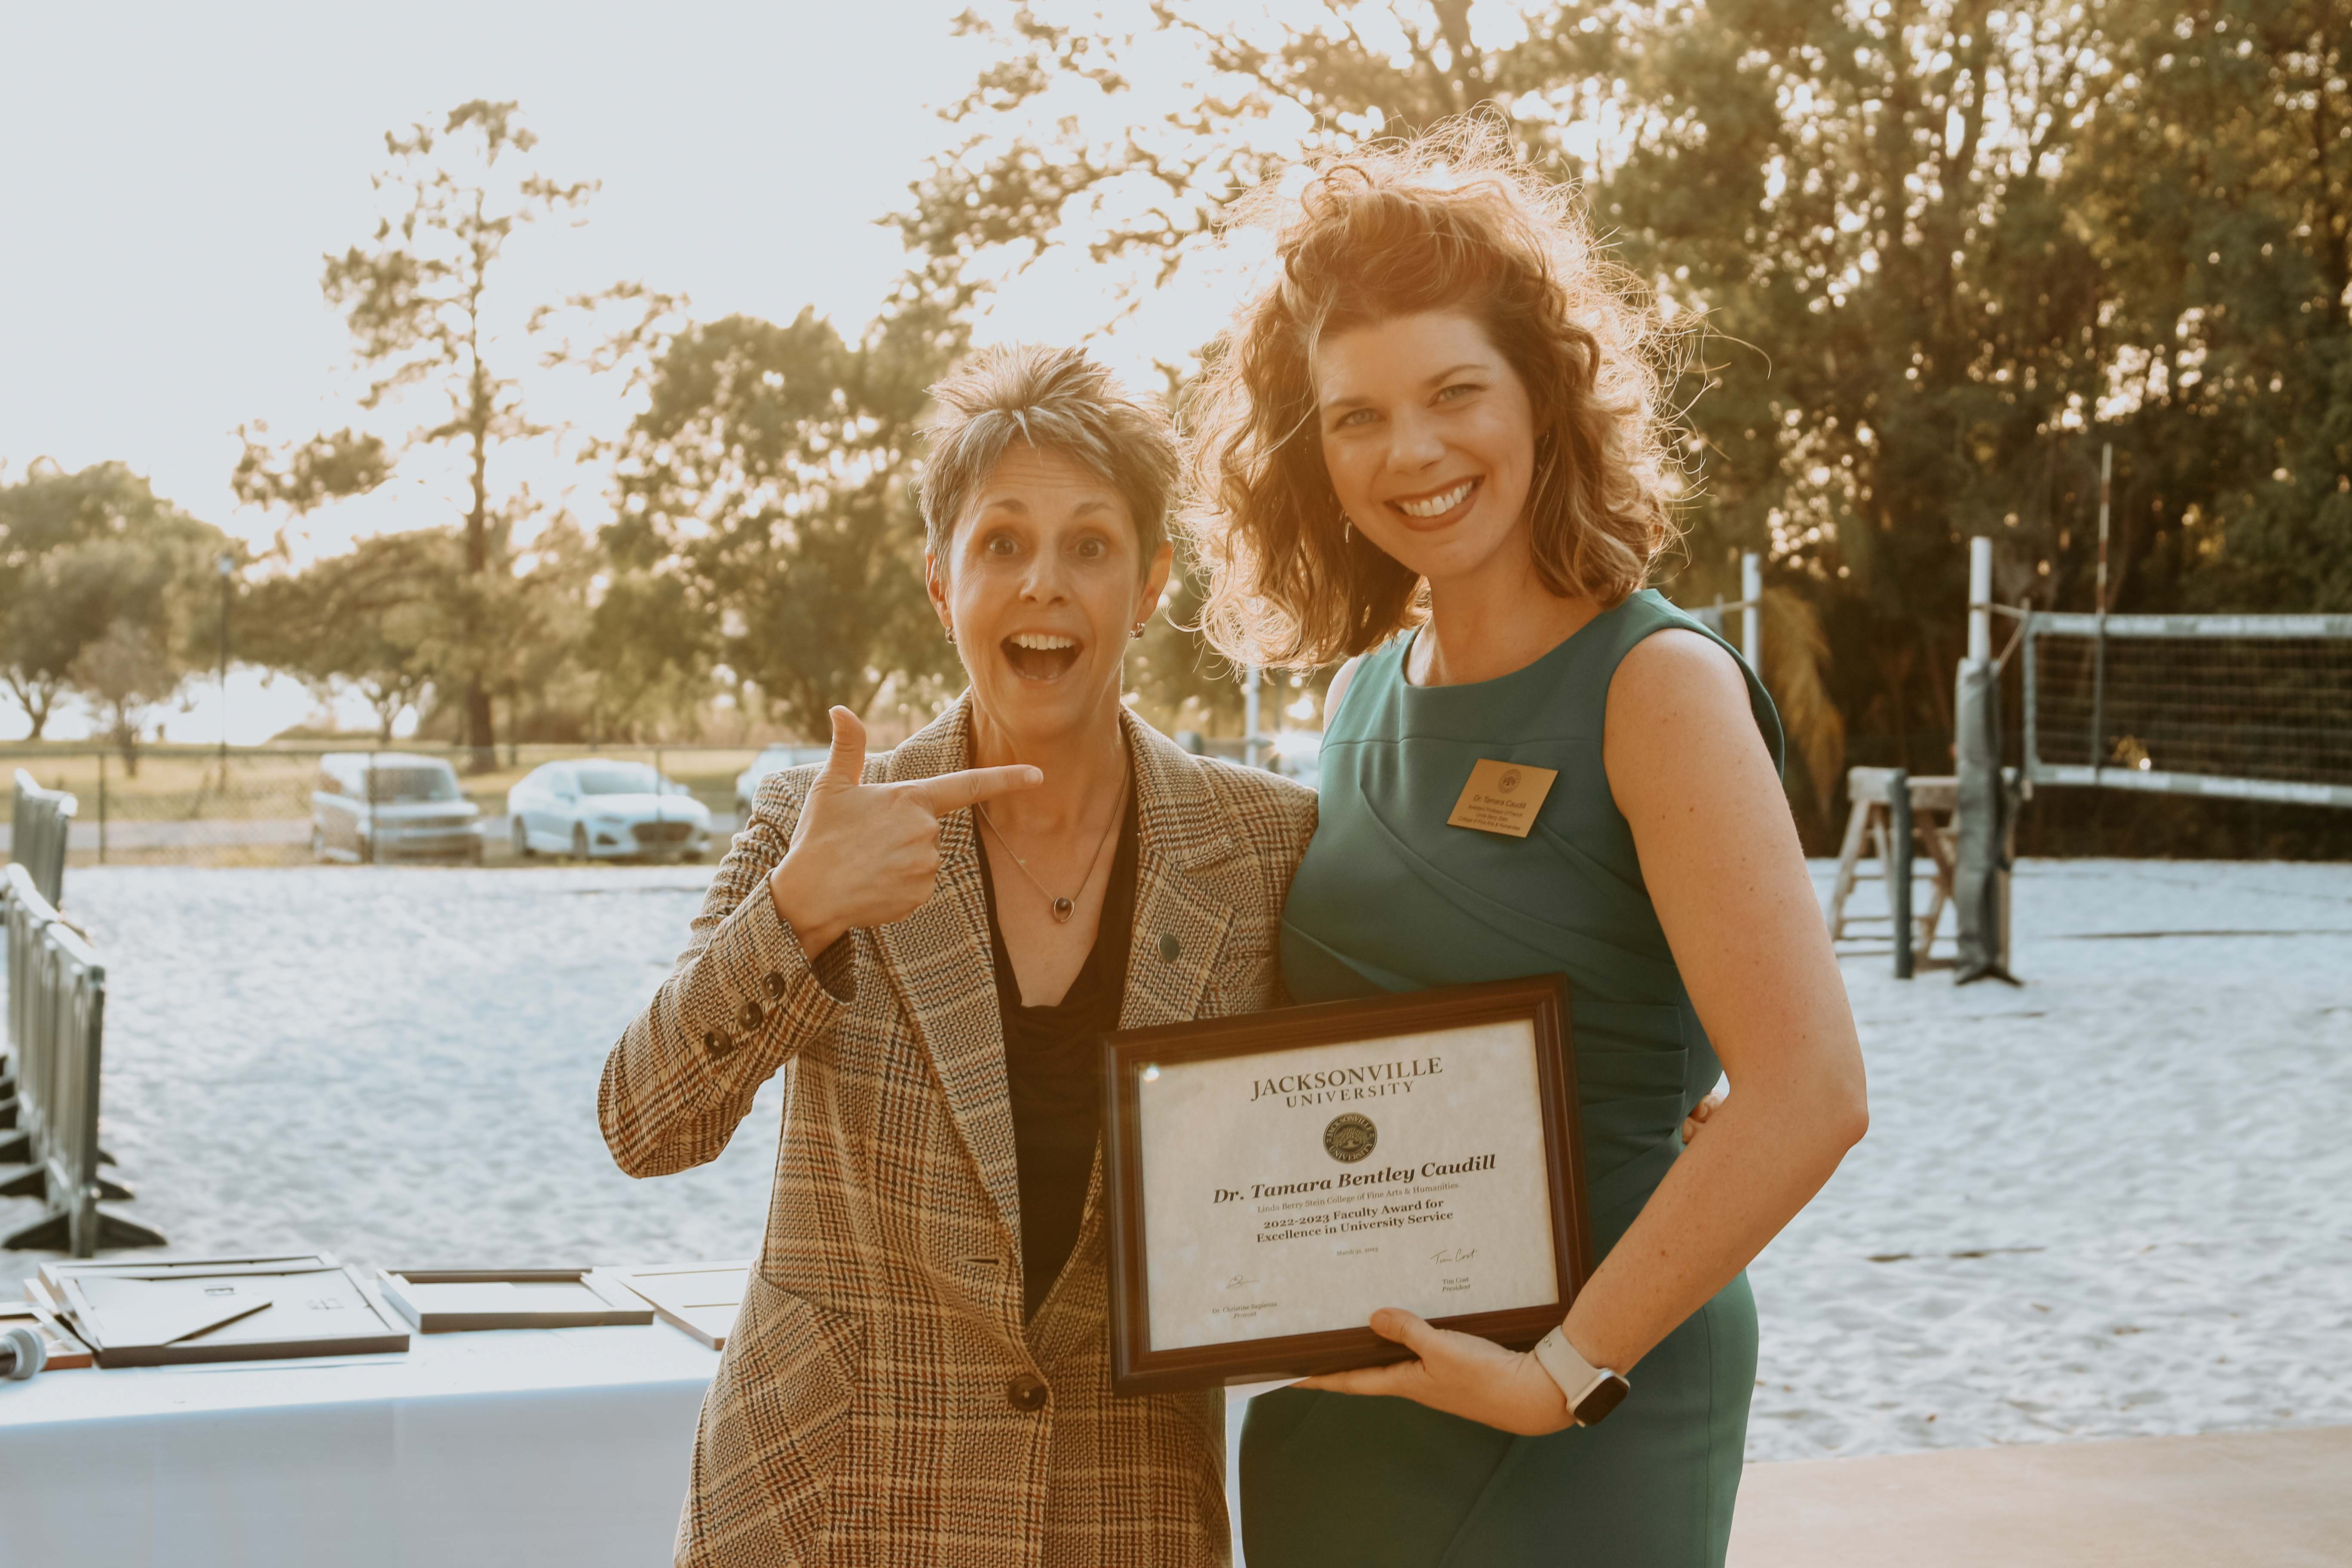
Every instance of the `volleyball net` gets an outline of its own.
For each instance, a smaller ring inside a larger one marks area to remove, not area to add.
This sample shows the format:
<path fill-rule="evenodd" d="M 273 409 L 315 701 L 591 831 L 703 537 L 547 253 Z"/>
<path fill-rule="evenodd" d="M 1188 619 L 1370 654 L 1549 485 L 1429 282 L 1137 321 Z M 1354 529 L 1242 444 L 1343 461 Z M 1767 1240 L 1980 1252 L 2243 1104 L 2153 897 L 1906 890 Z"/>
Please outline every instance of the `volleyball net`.
<path fill-rule="evenodd" d="M 2030 786 L 2088 786 L 2352 808 L 2352 616 L 2033 614 L 2025 616 L 2021 629 L 2024 766 Z"/>

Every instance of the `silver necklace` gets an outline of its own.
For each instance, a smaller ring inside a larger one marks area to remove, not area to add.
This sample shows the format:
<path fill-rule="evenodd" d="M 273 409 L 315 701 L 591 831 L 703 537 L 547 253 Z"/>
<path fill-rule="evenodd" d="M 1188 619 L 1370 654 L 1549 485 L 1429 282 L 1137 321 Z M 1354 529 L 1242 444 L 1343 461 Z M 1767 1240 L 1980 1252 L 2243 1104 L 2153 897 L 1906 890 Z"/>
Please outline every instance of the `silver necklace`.
<path fill-rule="evenodd" d="M 1091 881 L 1093 871 L 1100 863 L 1104 847 L 1124 819 L 1126 793 L 1123 788 L 1118 805 L 1096 848 L 1079 889 L 1072 897 L 1057 897 L 1046 888 L 989 816 L 984 803 L 975 803 L 975 808 L 983 822 L 1023 872 L 1047 900 L 1052 917 L 1056 923 L 1067 923 L 1074 915 L 1076 899 L 1082 897 Z"/>

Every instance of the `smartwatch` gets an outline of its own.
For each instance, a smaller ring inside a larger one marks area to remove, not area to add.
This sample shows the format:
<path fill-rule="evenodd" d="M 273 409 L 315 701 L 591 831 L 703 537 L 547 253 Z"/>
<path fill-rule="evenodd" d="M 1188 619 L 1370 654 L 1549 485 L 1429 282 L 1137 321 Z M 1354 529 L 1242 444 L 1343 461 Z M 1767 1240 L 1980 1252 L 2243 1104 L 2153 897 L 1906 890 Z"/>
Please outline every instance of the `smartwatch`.
<path fill-rule="evenodd" d="M 1556 1326 L 1532 1351 L 1538 1363 L 1561 1391 L 1574 1426 L 1588 1426 L 1598 1424 L 1620 1405 L 1630 1392 L 1630 1384 L 1622 1375 L 1610 1369 L 1594 1367 L 1569 1342 L 1562 1329 Z"/>

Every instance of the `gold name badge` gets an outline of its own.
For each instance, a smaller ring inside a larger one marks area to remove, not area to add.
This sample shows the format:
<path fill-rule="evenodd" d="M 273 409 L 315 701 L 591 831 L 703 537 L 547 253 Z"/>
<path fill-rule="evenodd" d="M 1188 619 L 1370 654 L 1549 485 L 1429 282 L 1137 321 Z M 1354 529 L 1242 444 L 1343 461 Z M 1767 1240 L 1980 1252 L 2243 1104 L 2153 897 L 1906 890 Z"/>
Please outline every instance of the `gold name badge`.
<path fill-rule="evenodd" d="M 1446 824 L 1452 826 L 1496 833 L 1524 838 L 1530 831 L 1538 810 L 1557 778 L 1558 771 L 1482 758 L 1476 762 Z"/>

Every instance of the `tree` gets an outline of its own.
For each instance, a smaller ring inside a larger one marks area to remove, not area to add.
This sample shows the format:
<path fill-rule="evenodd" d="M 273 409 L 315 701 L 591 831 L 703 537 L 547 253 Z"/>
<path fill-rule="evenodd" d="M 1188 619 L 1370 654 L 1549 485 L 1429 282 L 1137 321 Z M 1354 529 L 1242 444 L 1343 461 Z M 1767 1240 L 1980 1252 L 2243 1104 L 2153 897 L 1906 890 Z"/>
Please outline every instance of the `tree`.
<path fill-rule="evenodd" d="M 1673 391 L 1692 474 L 1686 559 L 1669 588 L 1687 604 L 1737 592 L 1737 552 L 1768 552 L 1768 675 L 1819 795 L 1842 773 L 1846 733 L 1858 760 L 1945 767 L 1969 534 L 1997 539 L 1997 596 L 2068 609 L 2092 606 L 2099 447 L 2116 448 L 2112 608 L 2340 610 L 2352 605 L 2352 132 L 2342 0 L 1916 1 L 1803 6 L 1760 1 L 1329 1 L 1262 16 L 1193 0 L 1156 0 L 1139 29 L 1051 0 L 966 16 L 997 57 L 949 116 L 955 131 L 901 215 L 919 293 L 953 312 L 975 311 L 997 279 L 1059 251 L 1082 253 L 1121 286 L 1106 324 L 1177 278 L 1206 247 L 1224 202 L 1293 157 L 1482 110 L 1551 172 L 1580 181 L 1600 229 L 1685 335 L 1685 372 Z M 2120 837 L 2162 802 L 2110 801 L 2100 812 Z"/>
<path fill-rule="evenodd" d="M 2115 87 L 2066 184 L 2082 228 L 2111 285 L 2100 331 L 2113 369 L 2099 431 L 2117 443 L 2117 588 L 2154 607 L 2352 610 L 2352 37 L 2341 5 L 2321 0 L 2243 0 L 2162 7 L 2141 1 L 2120 8 Z M 2078 579 L 2088 563 L 2079 542 L 2068 563 Z"/>
<path fill-rule="evenodd" d="M 690 669 L 694 625 L 717 630 L 709 647 L 803 734 L 823 735 L 832 704 L 864 711 L 888 678 L 942 676 L 954 667 L 922 591 L 922 529 L 910 486 L 925 388 L 945 364 L 954 341 L 932 314 L 916 309 L 889 319 L 855 347 L 808 310 L 784 327 L 744 315 L 686 327 L 670 337 L 651 363 L 647 405 L 615 447 L 619 519 L 604 536 L 617 573 L 599 616 L 659 618 L 677 668 Z"/>
<path fill-rule="evenodd" d="M 595 736 L 617 735 L 634 741 L 647 738 L 672 739 L 670 721 L 691 720 L 710 692 L 718 642 L 717 628 L 697 609 L 690 583 L 677 570 L 624 572 L 607 578 L 587 617 L 577 662 L 591 680 L 591 726 Z"/>
<path fill-rule="evenodd" d="M 0 487 L 0 670 L 39 737 L 60 695 L 75 689 L 99 705 L 131 771 L 147 711 L 174 696 L 193 664 L 203 661 L 218 633 L 215 562 L 222 553 L 236 554 L 223 533 L 154 495 L 146 481 L 120 463 L 99 464 L 71 474 L 47 461 L 35 463 L 20 484 Z"/>
<path fill-rule="evenodd" d="M 126 773 L 136 776 L 140 744 L 152 710 L 171 700 L 187 676 L 187 668 L 173 646 L 172 626 L 145 624 L 121 615 L 110 623 L 103 633 L 85 646 L 72 667 L 75 685 L 105 716 L 108 736 L 123 757 Z"/>
<path fill-rule="evenodd" d="M 423 123 L 384 138 L 393 165 L 374 181 L 394 207 L 367 241 L 327 259 L 321 284 L 327 300 L 341 312 L 372 380 L 362 408 L 375 411 L 397 392 L 421 386 L 438 399 L 437 419 L 404 438 L 403 452 L 446 445 L 457 447 L 467 462 L 468 504 L 460 527 L 463 569 L 441 645 L 440 664 L 457 682 L 462 742 L 471 747 L 477 771 L 496 766 L 490 696 L 503 676 L 492 649 L 508 640 L 492 615 L 504 598 L 512 525 L 530 507 L 527 490 L 494 497 L 489 470 L 495 452 L 549 433 L 527 417 L 511 365 L 493 365 L 487 345 L 503 247 L 518 228 L 580 206 L 596 188 L 592 181 L 564 184 L 517 165 L 538 143 L 513 103 L 475 100 L 456 107 L 438 130 Z M 398 460 L 379 437 L 344 431 L 276 455 L 248 441 L 234 480 L 241 499 L 299 510 L 381 484 Z"/>
<path fill-rule="evenodd" d="M 342 685 L 357 690 L 375 714 L 380 736 L 388 742 L 400 712 L 428 703 L 437 677 L 431 652 L 452 635 L 438 624 L 464 572 L 458 542 L 450 531 L 435 529 L 372 537 L 341 554 L 321 558 L 301 572 L 257 583 L 248 595 L 242 623 L 251 628 L 244 641 L 248 658 L 295 673 L 324 698 Z"/>

